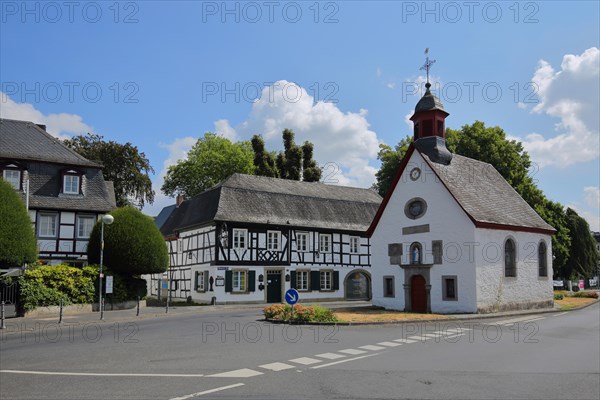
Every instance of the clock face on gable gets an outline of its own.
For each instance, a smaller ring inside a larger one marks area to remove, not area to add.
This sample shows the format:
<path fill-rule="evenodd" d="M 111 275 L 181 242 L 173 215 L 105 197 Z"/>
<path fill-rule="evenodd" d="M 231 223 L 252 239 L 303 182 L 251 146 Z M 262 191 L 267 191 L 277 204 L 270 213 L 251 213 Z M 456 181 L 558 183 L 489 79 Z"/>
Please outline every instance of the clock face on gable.
<path fill-rule="evenodd" d="M 411 180 L 415 181 L 419 178 L 421 174 L 421 170 L 420 169 L 415 167 L 410 172 L 410 176 Z"/>
<path fill-rule="evenodd" d="M 413 198 L 406 203 L 404 210 L 407 217 L 411 219 L 417 219 L 423 216 L 427 209 L 427 204 L 424 199 L 418 198 Z"/>

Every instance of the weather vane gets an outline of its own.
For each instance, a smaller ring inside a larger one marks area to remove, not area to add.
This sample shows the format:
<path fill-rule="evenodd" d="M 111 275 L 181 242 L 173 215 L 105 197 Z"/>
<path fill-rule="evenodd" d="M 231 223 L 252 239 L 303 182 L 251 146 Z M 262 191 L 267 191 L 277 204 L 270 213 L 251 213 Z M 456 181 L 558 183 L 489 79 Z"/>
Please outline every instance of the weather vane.
<path fill-rule="evenodd" d="M 429 84 L 429 71 L 431 67 L 436 61 L 437 60 L 430 60 L 428 55 L 429 51 L 429 47 L 425 49 L 426 60 L 425 64 L 419 69 L 421 70 L 425 70 L 427 75 L 427 84 Z"/>

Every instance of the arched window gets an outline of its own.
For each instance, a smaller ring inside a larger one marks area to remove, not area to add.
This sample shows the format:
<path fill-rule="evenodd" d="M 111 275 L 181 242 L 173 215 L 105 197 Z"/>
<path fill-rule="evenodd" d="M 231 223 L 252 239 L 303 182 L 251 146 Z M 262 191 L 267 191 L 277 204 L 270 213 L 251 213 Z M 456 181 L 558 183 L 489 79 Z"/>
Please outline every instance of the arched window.
<path fill-rule="evenodd" d="M 544 241 L 543 241 L 539 243 L 538 252 L 538 258 L 539 276 L 542 277 L 546 277 L 548 276 L 547 259 L 547 247 Z"/>
<path fill-rule="evenodd" d="M 505 277 L 516 277 L 516 257 L 515 244 L 512 239 L 507 239 L 505 243 L 504 261 L 505 263 Z"/>
<path fill-rule="evenodd" d="M 410 263 L 413 264 L 421 264 L 422 262 L 422 248 L 420 244 L 416 242 L 410 245 Z"/>

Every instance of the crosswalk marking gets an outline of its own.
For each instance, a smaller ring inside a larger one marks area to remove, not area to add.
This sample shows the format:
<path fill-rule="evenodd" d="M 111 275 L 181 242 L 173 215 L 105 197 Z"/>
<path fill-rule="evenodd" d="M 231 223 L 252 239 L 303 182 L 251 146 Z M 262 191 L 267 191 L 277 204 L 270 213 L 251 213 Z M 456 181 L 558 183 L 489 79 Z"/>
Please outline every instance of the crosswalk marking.
<path fill-rule="evenodd" d="M 367 352 L 363 350 L 351 349 L 343 349 L 345 350 L 341 350 L 338 352 L 352 355 L 357 355 L 366 353 Z"/>
<path fill-rule="evenodd" d="M 376 343 L 379 345 L 389 347 L 396 347 L 401 345 L 400 343 L 396 343 L 387 341 L 385 342 Z"/>
<path fill-rule="evenodd" d="M 423 334 L 422 336 L 426 338 L 434 338 L 436 339 L 441 337 L 441 333 L 439 332 L 434 332 L 436 333 Z"/>
<path fill-rule="evenodd" d="M 327 359 L 333 360 L 346 357 L 346 356 L 340 354 L 332 353 L 323 353 L 321 354 L 317 354 L 316 357 L 319 357 Z"/>
<path fill-rule="evenodd" d="M 416 342 L 415 340 L 411 340 L 402 338 L 403 339 L 398 339 L 392 340 L 395 342 L 404 343 L 408 344 Z"/>
<path fill-rule="evenodd" d="M 208 377 L 212 377 L 233 378 L 245 378 L 252 377 L 264 374 L 261 372 L 246 368 L 242 369 L 234 370 L 226 372 L 210 375 L 208 375 Z"/>
<path fill-rule="evenodd" d="M 299 364 L 306 365 L 310 365 L 322 362 L 322 360 L 306 357 L 300 357 L 302 358 L 298 358 L 290 360 L 288 361 L 293 362 Z"/>
<path fill-rule="evenodd" d="M 413 336 L 407 337 L 408 340 L 417 341 L 422 341 L 422 337 L 417 335 Z"/>
<path fill-rule="evenodd" d="M 385 348 L 381 346 L 369 345 L 364 345 L 366 346 L 361 346 L 358 348 L 366 350 L 373 351 L 383 350 Z"/>
<path fill-rule="evenodd" d="M 267 369 L 273 371 L 280 371 L 293 368 L 295 367 L 292 365 L 287 364 L 279 362 L 275 362 L 273 363 L 261 365 L 258 367 L 265 369 Z"/>

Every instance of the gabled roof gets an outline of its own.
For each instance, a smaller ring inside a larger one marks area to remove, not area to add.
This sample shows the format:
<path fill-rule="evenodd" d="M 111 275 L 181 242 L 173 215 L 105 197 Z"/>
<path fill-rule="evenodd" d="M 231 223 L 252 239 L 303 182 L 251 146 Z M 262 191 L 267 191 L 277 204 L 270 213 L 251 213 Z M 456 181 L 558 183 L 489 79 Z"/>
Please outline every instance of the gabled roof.
<path fill-rule="evenodd" d="M 39 126 L 32 122 L 7 119 L 0 119 L 0 157 L 17 160 L 29 160 L 62 164 L 74 166 L 84 166 L 101 168 L 102 166 L 85 158 L 66 146 L 59 140 L 49 134 Z"/>
<path fill-rule="evenodd" d="M 545 233 L 550 234 L 554 233 L 555 229 L 544 221 L 506 181 L 491 164 L 454 154 L 450 163 L 446 165 L 432 161 L 429 156 L 411 144 L 383 201 L 368 231 L 369 236 L 373 233 L 392 194 L 396 188 L 411 156 L 415 150 L 420 154 L 459 205 L 476 226 L 482 228 Z"/>
<path fill-rule="evenodd" d="M 373 190 L 322 184 L 317 182 L 312 183 L 240 174 L 235 174 L 218 185 L 189 200 L 185 201 L 173 211 L 161 229 L 163 235 L 168 236 L 186 228 L 203 225 L 215 221 L 255 224 L 286 225 L 292 227 L 339 230 L 357 232 L 365 232 L 372 220 L 381 201 L 381 197 Z"/>

